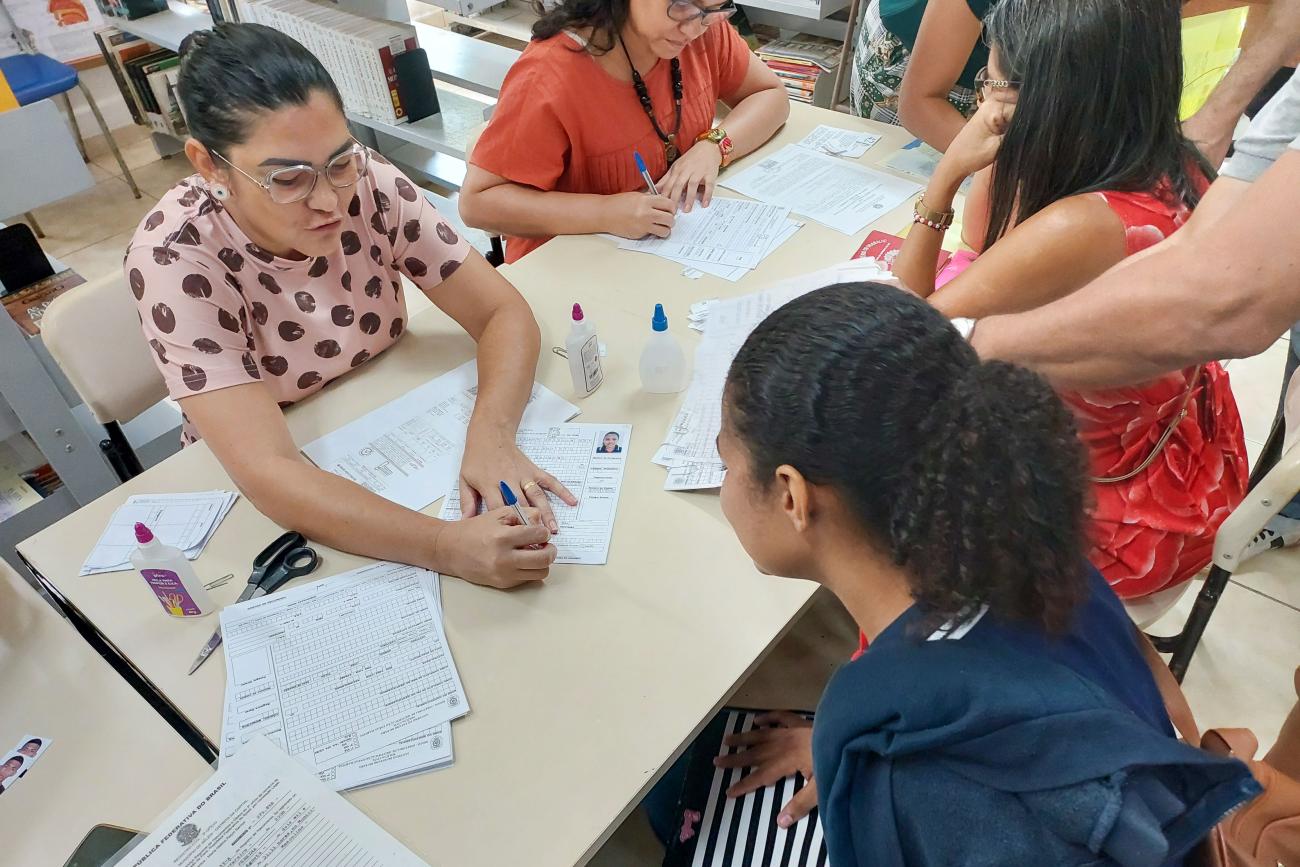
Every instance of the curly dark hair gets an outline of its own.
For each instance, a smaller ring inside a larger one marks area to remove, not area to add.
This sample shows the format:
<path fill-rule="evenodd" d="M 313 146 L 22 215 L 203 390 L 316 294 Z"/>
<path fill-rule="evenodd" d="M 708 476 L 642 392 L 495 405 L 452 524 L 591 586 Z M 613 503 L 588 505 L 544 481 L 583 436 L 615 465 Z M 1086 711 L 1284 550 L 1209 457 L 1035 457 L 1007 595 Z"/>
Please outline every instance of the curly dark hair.
<path fill-rule="evenodd" d="M 730 367 L 724 397 L 724 422 L 746 450 L 759 484 L 769 484 L 778 465 L 791 464 L 812 483 L 832 486 L 856 513 L 865 529 L 908 574 L 912 595 L 925 615 L 922 629 L 964 619 L 984 604 L 1005 619 L 1037 624 L 1051 632 L 1064 632 L 1085 592 L 1085 461 L 1071 415 L 1043 379 L 1024 369 L 1001 362 L 984 362 L 941 314 L 910 293 L 878 283 L 845 283 L 824 287 L 776 309 L 748 338 Z"/>
<path fill-rule="evenodd" d="M 532 39 L 537 40 L 548 39 L 566 30 L 588 27 L 592 28 L 592 33 L 585 50 L 592 54 L 603 54 L 613 49 L 621 31 L 628 18 L 630 0 L 564 0 L 557 6 L 547 9 L 540 0 L 534 0 L 533 6 L 539 17 L 532 29 Z"/>

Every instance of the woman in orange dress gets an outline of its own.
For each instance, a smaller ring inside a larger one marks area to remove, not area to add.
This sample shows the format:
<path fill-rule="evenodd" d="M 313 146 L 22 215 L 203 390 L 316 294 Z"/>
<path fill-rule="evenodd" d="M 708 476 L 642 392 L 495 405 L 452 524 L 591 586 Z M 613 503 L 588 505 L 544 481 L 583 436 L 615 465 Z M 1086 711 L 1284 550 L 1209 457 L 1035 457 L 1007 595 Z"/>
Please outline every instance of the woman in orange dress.
<path fill-rule="evenodd" d="M 1088 0 L 1082 3 L 1045 4 L 1036 0 L 1001 0 L 985 23 L 991 48 L 989 69 L 977 78 L 982 104 L 946 153 L 917 206 L 917 219 L 893 268 L 902 281 L 952 317 L 974 318 L 1035 308 L 1074 292 L 1123 258 L 1161 241 L 1186 221 L 1213 173 L 1179 129 L 1180 25 L 1177 5 L 1157 0 Z M 1210 561 L 1214 531 L 1243 497 L 1248 474 L 1243 431 L 1226 372 L 1216 363 L 1174 372 L 1137 387 L 1061 394 L 1075 414 L 1095 482 L 1090 559 L 1122 598 L 1140 597 L 1186 582 Z M 965 212 L 966 239 L 981 255 L 936 290 L 934 265 L 957 188 L 969 175 L 976 175 Z"/>
<path fill-rule="evenodd" d="M 533 40 L 508 73 L 492 120 L 474 148 L 460 200 L 462 218 L 471 225 L 507 236 L 506 260 L 511 263 L 555 235 L 609 232 L 627 238 L 669 235 L 676 210 L 708 205 L 720 168 L 765 143 L 787 118 L 790 104 L 778 77 L 759 60 L 727 20 L 737 8 L 731 0 L 566 0 L 534 25 Z M 658 194 L 646 195 L 647 185 L 635 161 L 634 152 L 642 156 Z M 713 125 L 718 101 L 732 108 L 723 124 Z"/>

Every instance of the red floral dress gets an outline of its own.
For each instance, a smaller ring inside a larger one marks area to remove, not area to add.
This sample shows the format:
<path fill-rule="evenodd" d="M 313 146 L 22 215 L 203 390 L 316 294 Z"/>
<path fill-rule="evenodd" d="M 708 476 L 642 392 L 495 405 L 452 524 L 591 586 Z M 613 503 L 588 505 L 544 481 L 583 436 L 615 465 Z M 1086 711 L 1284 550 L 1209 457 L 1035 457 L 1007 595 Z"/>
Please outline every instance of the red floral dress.
<path fill-rule="evenodd" d="M 1151 465 L 1129 480 L 1094 484 L 1095 502 L 1090 511 L 1092 543 L 1089 558 L 1121 598 L 1135 598 L 1172 587 L 1193 577 L 1211 560 L 1214 535 L 1221 523 L 1243 499 L 1249 473 L 1243 428 L 1226 371 L 1216 362 L 1176 372 L 1138 386 L 1060 394 L 1075 414 L 1081 438 L 1088 449 L 1091 473 L 1095 477 L 1123 476 L 1146 460 L 1181 408 L 1190 383 L 1187 413 Z M 1097 192 L 1125 225 L 1128 256 L 1160 242 L 1185 222 L 1191 210 L 1167 193 Z"/>

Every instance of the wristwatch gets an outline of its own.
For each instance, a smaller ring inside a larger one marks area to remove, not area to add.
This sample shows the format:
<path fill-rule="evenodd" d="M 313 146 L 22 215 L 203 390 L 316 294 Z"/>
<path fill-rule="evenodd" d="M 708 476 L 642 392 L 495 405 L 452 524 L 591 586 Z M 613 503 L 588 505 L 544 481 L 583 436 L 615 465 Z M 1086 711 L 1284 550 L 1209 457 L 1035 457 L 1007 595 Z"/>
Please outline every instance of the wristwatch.
<path fill-rule="evenodd" d="M 731 161 L 734 144 L 724 129 L 715 127 L 699 135 L 695 141 L 709 141 L 715 143 L 719 148 L 721 155 L 720 167 L 726 168 Z"/>
<path fill-rule="evenodd" d="M 914 215 L 913 222 L 921 224 L 941 232 L 946 231 L 954 221 L 955 215 L 955 209 L 950 209 L 943 211 L 932 210 L 926 203 L 923 196 L 918 198 L 914 206 Z"/>

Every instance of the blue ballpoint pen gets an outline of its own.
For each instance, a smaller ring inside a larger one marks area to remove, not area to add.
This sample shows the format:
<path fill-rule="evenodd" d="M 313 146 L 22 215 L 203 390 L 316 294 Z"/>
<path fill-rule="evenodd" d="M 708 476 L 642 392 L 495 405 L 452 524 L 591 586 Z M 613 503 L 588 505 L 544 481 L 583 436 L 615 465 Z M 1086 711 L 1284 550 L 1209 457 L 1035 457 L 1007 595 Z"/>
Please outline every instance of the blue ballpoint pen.
<path fill-rule="evenodd" d="M 502 481 L 498 484 L 506 506 L 513 508 L 520 521 L 521 525 L 525 526 L 529 526 L 529 522 L 519 505 L 515 494 L 506 482 Z"/>
<path fill-rule="evenodd" d="M 645 162 L 639 152 L 634 150 L 634 158 L 637 168 L 646 184 L 648 191 L 651 195 L 658 195 L 657 189 L 649 172 Z"/>

